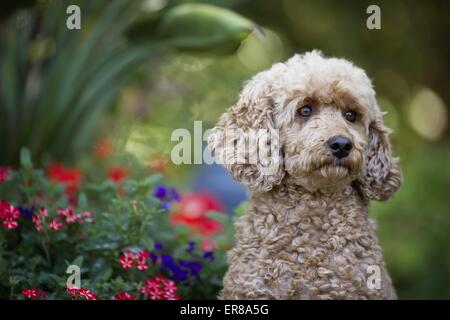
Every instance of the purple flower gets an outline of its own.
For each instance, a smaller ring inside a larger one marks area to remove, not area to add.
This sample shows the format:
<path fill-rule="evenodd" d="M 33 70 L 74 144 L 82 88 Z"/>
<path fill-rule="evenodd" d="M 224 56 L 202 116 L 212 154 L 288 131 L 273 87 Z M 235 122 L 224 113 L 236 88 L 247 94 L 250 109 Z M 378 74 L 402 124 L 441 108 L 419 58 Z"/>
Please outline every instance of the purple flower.
<path fill-rule="evenodd" d="M 167 194 L 167 188 L 164 186 L 157 186 L 154 191 L 153 196 L 157 198 L 162 200 L 166 198 Z"/>
<path fill-rule="evenodd" d="M 153 264 L 156 264 L 158 260 L 158 256 L 150 252 L 150 259 L 151 259 Z"/>
<path fill-rule="evenodd" d="M 162 250 L 163 248 L 163 244 L 159 242 L 156 242 L 154 245 L 154 249 L 157 250 Z"/>
<path fill-rule="evenodd" d="M 196 244 L 195 243 L 194 241 L 189 241 L 188 246 L 186 250 L 188 253 L 192 253 L 195 249 Z"/>
<path fill-rule="evenodd" d="M 190 270 L 191 276 L 196 276 L 203 268 L 202 264 L 198 262 L 184 261 L 180 261 L 180 265 Z"/>
<path fill-rule="evenodd" d="M 181 196 L 180 195 L 176 190 L 175 188 L 169 188 L 165 186 L 161 185 L 155 187 L 155 189 L 153 193 L 153 196 L 157 198 L 161 201 L 161 208 L 166 209 L 164 210 L 169 210 L 171 202 L 176 202 L 181 200 Z"/>
<path fill-rule="evenodd" d="M 215 259 L 214 255 L 212 251 L 208 251 L 210 252 L 205 252 L 203 258 L 204 256 L 204 259 L 211 261 L 213 261 Z"/>
<path fill-rule="evenodd" d="M 34 213 L 34 207 L 30 208 L 28 208 L 24 206 L 19 205 L 17 208 L 23 216 L 31 220 Z"/>

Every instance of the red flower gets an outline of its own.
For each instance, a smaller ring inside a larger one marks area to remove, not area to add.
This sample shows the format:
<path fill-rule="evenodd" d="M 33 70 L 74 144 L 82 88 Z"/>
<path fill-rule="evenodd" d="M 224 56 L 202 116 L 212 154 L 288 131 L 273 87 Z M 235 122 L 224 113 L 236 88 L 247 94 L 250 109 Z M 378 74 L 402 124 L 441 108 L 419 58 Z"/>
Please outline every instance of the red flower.
<path fill-rule="evenodd" d="M 191 194 L 183 197 L 180 203 L 180 209 L 172 214 L 171 220 L 173 224 L 183 224 L 189 227 L 201 235 L 212 235 L 216 234 L 222 230 L 222 226 L 220 222 L 214 219 L 207 217 L 206 213 L 211 211 L 222 212 L 223 207 L 219 200 L 213 196 L 208 194 Z"/>
<path fill-rule="evenodd" d="M 178 300 L 181 298 L 177 294 L 177 288 L 175 282 L 171 280 L 167 279 L 163 276 L 156 276 L 145 281 L 140 291 L 147 296 L 148 299 L 153 300 Z"/>
<path fill-rule="evenodd" d="M 136 263 L 136 265 L 137 269 L 142 270 L 140 271 L 148 269 L 148 264 L 145 259 L 146 258 L 139 257 Z"/>
<path fill-rule="evenodd" d="M 57 214 L 60 216 L 64 219 L 66 224 L 71 224 L 78 221 L 78 217 L 73 209 L 73 208 L 68 207 L 70 208 L 61 208 L 57 209 Z"/>
<path fill-rule="evenodd" d="M 111 167 L 108 171 L 108 176 L 114 183 L 118 183 L 129 175 L 128 169 L 126 167 L 120 166 L 114 166 L 116 167 Z"/>
<path fill-rule="evenodd" d="M 57 218 L 53 218 L 55 219 L 52 219 L 49 225 L 50 230 L 57 231 L 57 230 L 61 230 L 63 226 L 59 219 Z"/>
<path fill-rule="evenodd" d="M 30 299 L 37 299 L 41 298 L 44 299 L 47 297 L 47 293 L 39 289 L 32 288 L 28 288 L 21 291 L 22 295 L 23 295 Z"/>
<path fill-rule="evenodd" d="M 69 202 L 73 205 L 75 205 L 77 201 L 76 196 L 82 176 L 80 171 L 76 168 L 67 168 L 62 166 L 61 164 L 55 163 L 49 167 L 47 174 L 50 180 L 56 182 L 61 183 L 66 185 L 65 192 L 69 199 Z"/>
<path fill-rule="evenodd" d="M 118 293 L 114 296 L 114 300 L 136 300 L 136 297 L 134 295 L 127 292 L 121 292 L 119 293 Z"/>
<path fill-rule="evenodd" d="M 88 289 L 84 288 L 79 288 L 72 286 L 68 286 L 67 288 L 67 292 L 72 295 L 72 299 L 74 300 L 78 298 L 76 297 L 80 297 L 83 298 L 87 300 L 99 300 L 99 297 L 93 292 Z"/>
<path fill-rule="evenodd" d="M 112 153 L 113 149 L 113 146 L 111 142 L 108 138 L 102 138 L 96 143 L 94 147 L 95 153 L 99 158 L 104 159 L 108 158 Z"/>
<path fill-rule="evenodd" d="M 0 218 L 3 222 L 3 227 L 6 229 L 15 229 L 19 226 L 17 221 L 21 215 L 19 210 L 14 207 L 10 204 L 4 199 L 0 202 Z"/>
<path fill-rule="evenodd" d="M 135 253 L 129 250 L 125 250 L 124 249 L 123 254 L 124 255 L 119 258 L 120 265 L 121 264 L 123 269 L 127 270 L 131 268 L 132 268 L 134 264 L 138 270 L 144 270 L 148 269 L 148 264 L 146 260 L 150 258 L 150 254 L 148 251 L 144 250 L 140 251 L 137 253 Z"/>
<path fill-rule="evenodd" d="M 123 269 L 127 270 L 131 268 L 133 266 L 134 260 L 132 257 L 125 254 L 119 258 L 120 265 L 121 264 Z"/>
<path fill-rule="evenodd" d="M 6 181 L 9 180 L 12 169 L 8 167 L 0 167 L 0 184 L 1 184 Z"/>

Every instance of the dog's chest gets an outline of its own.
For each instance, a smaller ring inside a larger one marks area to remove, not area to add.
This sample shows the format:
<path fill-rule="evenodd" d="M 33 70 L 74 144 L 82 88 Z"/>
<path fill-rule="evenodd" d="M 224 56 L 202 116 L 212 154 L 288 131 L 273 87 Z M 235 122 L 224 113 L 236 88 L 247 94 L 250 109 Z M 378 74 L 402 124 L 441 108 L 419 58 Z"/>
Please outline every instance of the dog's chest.
<path fill-rule="evenodd" d="M 352 203 L 345 207 L 340 205 L 331 206 L 321 203 L 310 203 L 294 207 L 277 208 L 284 211 L 283 214 L 275 213 L 254 216 L 253 225 L 261 247 L 259 260 L 263 265 L 260 270 L 264 270 L 262 275 L 267 283 L 271 283 L 275 292 L 279 293 L 279 298 L 333 298 L 348 297 L 348 292 L 353 291 L 356 297 L 377 295 L 377 292 L 368 291 L 367 285 L 368 271 L 374 266 L 383 269 L 383 261 L 380 248 L 375 237 L 375 227 L 372 221 L 367 217 L 366 208 L 358 203 Z"/>

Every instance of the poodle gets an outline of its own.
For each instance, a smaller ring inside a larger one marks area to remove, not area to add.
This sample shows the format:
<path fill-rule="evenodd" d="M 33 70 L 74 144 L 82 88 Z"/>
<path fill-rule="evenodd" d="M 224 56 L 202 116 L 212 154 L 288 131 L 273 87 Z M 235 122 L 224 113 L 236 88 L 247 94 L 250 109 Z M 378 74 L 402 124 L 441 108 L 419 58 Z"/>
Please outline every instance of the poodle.
<path fill-rule="evenodd" d="M 381 111 L 377 103 L 371 82 L 363 70 L 344 59 L 326 58 L 317 50 L 300 55 L 295 55 L 284 63 L 276 63 L 268 70 L 258 73 L 244 87 L 237 102 L 222 115 L 208 137 L 208 146 L 215 159 L 227 169 L 235 179 L 248 188 L 251 194 L 246 213 L 235 222 L 235 245 L 228 253 L 229 268 L 223 280 L 223 288 L 218 297 L 222 299 L 396 299 L 396 295 L 377 240 L 375 223 L 368 215 L 368 200 L 384 201 L 392 196 L 402 183 L 402 175 L 398 158 L 393 157 L 388 137 L 390 130 L 384 126 Z M 253 157 L 253 153 L 261 151 L 268 156 Z"/>

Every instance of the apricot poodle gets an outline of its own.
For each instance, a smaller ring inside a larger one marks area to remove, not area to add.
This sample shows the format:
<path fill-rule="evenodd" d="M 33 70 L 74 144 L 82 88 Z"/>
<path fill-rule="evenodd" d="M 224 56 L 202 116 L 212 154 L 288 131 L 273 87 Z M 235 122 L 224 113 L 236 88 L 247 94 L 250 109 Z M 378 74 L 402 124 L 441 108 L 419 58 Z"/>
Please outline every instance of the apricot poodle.
<path fill-rule="evenodd" d="M 402 181 L 399 159 L 393 157 L 388 136 L 390 132 L 383 124 L 382 113 L 377 103 L 371 82 L 363 70 L 343 59 L 325 58 L 317 50 L 300 55 L 295 55 L 286 62 L 273 65 L 269 70 L 258 73 L 245 86 L 238 101 L 223 114 L 208 138 L 208 144 L 213 155 L 236 179 L 251 191 L 250 201 L 245 214 L 235 222 L 236 244 L 228 253 L 229 268 L 223 280 L 224 287 L 219 297 L 223 299 L 396 299 L 396 294 L 384 262 L 382 252 L 377 240 L 375 223 L 368 215 L 369 200 L 386 200 L 398 189 Z M 259 154 L 266 148 L 270 148 L 265 158 Z"/>

